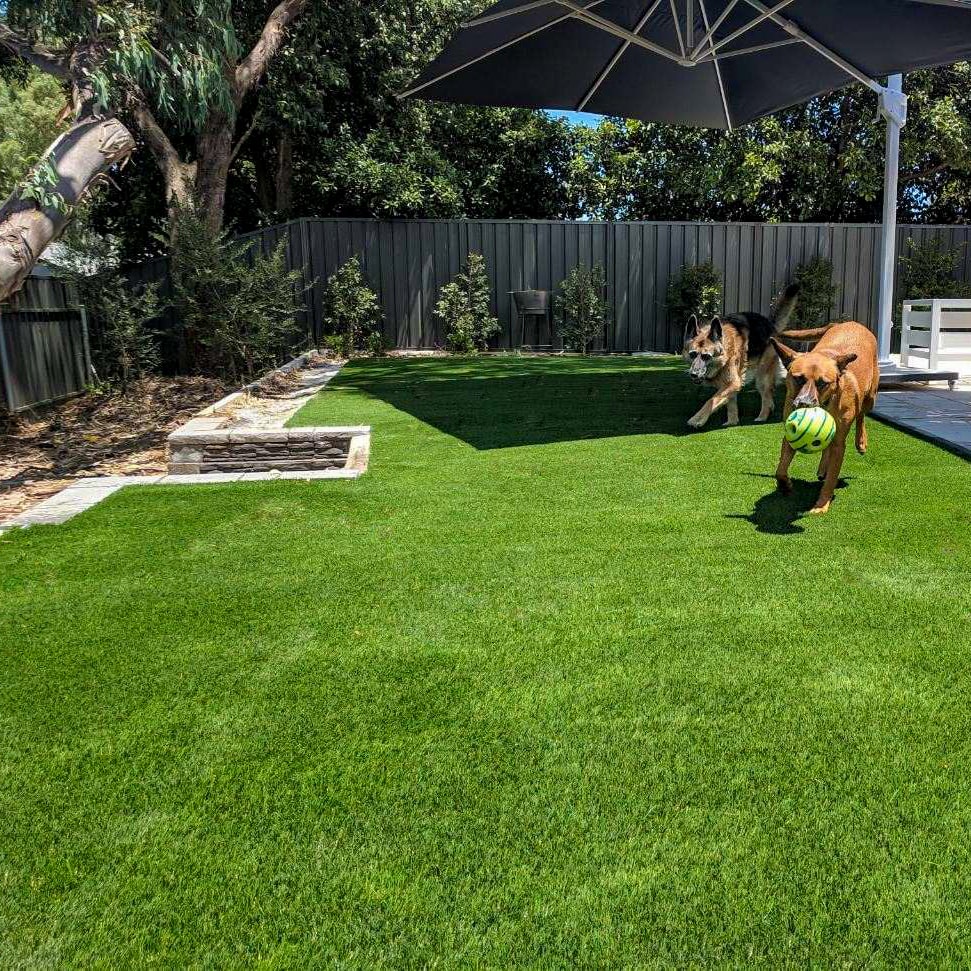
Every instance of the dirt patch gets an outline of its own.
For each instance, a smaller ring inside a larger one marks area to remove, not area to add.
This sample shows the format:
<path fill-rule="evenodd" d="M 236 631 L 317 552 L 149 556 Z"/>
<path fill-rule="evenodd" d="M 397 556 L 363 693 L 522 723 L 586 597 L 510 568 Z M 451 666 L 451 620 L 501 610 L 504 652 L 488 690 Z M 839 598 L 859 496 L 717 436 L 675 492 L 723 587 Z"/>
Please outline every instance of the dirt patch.
<path fill-rule="evenodd" d="M 223 382 L 208 378 L 150 378 L 134 383 L 126 394 L 88 394 L 29 417 L 0 418 L 0 524 L 65 487 L 78 478 L 95 475 L 158 473 L 166 471 L 166 437 L 201 409 L 225 395 L 229 389 Z"/>

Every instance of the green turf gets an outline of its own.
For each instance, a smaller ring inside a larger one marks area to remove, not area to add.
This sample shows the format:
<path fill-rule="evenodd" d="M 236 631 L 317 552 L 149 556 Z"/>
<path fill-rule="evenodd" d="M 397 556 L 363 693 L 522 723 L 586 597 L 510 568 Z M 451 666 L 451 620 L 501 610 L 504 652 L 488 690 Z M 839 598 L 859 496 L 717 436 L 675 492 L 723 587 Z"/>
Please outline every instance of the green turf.
<path fill-rule="evenodd" d="M 848 456 L 845 486 L 827 518 L 801 519 L 817 488 L 804 481 L 791 501 L 776 496 L 771 478 L 782 426 L 754 427 L 755 395 L 745 397 L 742 428 L 683 434 L 701 398 L 670 361 L 516 359 L 355 362 L 297 417 L 297 424 L 371 423 L 372 467 L 360 481 L 127 489 L 65 526 L 36 528 L 0 539 L 0 966 L 187 965 L 512 967 L 723 965 L 967 966 L 971 947 L 971 467 L 957 458 L 874 423 L 869 457 Z M 812 478 L 810 459 L 797 460 L 795 476 Z"/>

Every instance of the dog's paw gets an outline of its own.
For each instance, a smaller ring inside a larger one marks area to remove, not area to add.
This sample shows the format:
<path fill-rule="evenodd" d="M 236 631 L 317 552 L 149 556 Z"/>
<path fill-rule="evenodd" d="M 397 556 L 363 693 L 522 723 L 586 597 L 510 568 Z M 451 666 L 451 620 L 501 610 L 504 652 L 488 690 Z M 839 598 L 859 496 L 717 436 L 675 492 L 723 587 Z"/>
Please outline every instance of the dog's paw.
<path fill-rule="evenodd" d="M 867 454 L 867 448 L 865 445 L 861 447 L 857 446 L 856 450 L 861 456 Z"/>
<path fill-rule="evenodd" d="M 739 420 L 729 420 L 725 422 L 723 427 L 739 427 Z"/>
<path fill-rule="evenodd" d="M 688 426 L 695 429 L 699 429 L 703 427 L 706 423 L 706 419 L 700 418 L 696 416 L 687 421 Z"/>
<path fill-rule="evenodd" d="M 808 510 L 808 515 L 822 515 L 828 513 L 832 504 L 830 500 L 826 502 L 815 506 Z"/>
<path fill-rule="evenodd" d="M 764 417 L 758 416 L 753 422 L 757 424 L 762 424 L 766 423 L 769 419 L 768 417 Z"/>
<path fill-rule="evenodd" d="M 793 485 L 791 479 L 785 478 L 777 478 L 777 487 L 779 492 L 786 496 L 791 496 L 793 493 Z"/>

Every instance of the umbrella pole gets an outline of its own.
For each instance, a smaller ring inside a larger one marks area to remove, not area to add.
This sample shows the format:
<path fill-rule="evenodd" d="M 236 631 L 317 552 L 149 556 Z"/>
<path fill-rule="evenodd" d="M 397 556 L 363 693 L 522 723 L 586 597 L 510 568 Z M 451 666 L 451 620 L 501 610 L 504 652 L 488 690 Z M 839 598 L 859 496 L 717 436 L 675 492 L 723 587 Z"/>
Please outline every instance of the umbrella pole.
<path fill-rule="evenodd" d="M 907 120 L 907 98 L 902 92 L 902 74 L 889 77 L 887 87 L 880 96 L 880 113 L 886 118 L 887 126 L 880 294 L 879 300 L 878 327 L 879 356 L 881 364 L 890 364 L 895 271 L 897 258 L 896 248 L 900 142 L 900 133 Z"/>

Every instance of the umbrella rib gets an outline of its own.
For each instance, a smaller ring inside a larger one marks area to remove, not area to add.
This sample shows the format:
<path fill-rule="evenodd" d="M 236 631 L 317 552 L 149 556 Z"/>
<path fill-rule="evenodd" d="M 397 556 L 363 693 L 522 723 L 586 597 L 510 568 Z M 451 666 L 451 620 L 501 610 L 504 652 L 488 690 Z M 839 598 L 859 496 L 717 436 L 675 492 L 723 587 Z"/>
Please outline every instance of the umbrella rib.
<path fill-rule="evenodd" d="M 590 88 L 578 104 L 576 111 L 583 111 L 587 105 L 620 60 L 630 47 L 632 42 L 628 40 L 624 40 L 610 61 L 600 73 Z M 654 0 L 654 2 L 634 28 L 633 33 L 639 33 L 651 18 L 664 0 Z"/>
<path fill-rule="evenodd" d="M 523 3 L 516 7 L 483 15 L 474 19 L 464 22 L 461 27 L 465 28 L 474 27 L 523 13 L 540 7 L 554 4 L 556 0 L 530 0 L 530 2 Z"/>
<path fill-rule="evenodd" d="M 685 57 L 687 53 L 684 42 L 681 29 L 678 15 L 675 3 L 675 0 L 670 0 L 670 5 L 677 36 L 678 43 L 682 57 Z"/>
<path fill-rule="evenodd" d="M 763 13 L 767 13 L 770 19 L 794 37 L 799 40 L 838 67 L 853 78 L 881 95 L 885 89 L 879 82 L 868 76 L 862 71 L 840 55 L 809 34 L 794 22 L 774 12 L 758 0 L 745 0 L 749 5 Z"/>
<path fill-rule="evenodd" d="M 711 52 L 711 58 L 716 75 L 726 121 L 729 133 L 733 132 L 733 124 L 730 112 L 725 88 L 718 59 L 711 36 L 709 40 Z M 709 22 L 705 4 L 705 0 L 699 0 L 700 7 L 705 25 L 706 31 L 709 31 Z"/>
<path fill-rule="evenodd" d="M 705 35 L 693 49 L 690 55 L 692 59 L 696 59 L 702 50 L 716 34 L 719 28 L 738 4 L 741 0 L 731 0 L 719 16 L 707 31 Z"/>
<path fill-rule="evenodd" d="M 565 14 L 489 50 L 468 61 L 448 70 L 421 84 L 406 90 L 397 95 L 399 100 L 404 100 L 439 82 L 537 34 L 576 16 L 575 12 Z M 581 9 L 586 10 L 605 2 L 605 0 L 593 0 Z M 522 8 L 517 9 L 508 13 L 518 12 Z M 558 0 L 550 0 L 550 2 L 558 2 Z"/>
<path fill-rule="evenodd" d="M 685 58 L 626 29 L 621 27 L 614 22 L 597 14 L 590 12 L 588 8 L 581 7 L 575 0 L 555 0 L 555 2 L 573 11 L 572 15 L 585 22 L 617 37 L 628 40 L 633 44 L 685 66 L 690 66 Z"/>
<path fill-rule="evenodd" d="M 789 5 L 795 0 L 782 0 L 771 8 L 765 8 L 763 12 L 758 17 L 719 41 L 713 44 L 711 48 L 712 53 L 716 52 L 739 37 L 752 30 L 761 23 L 770 18 L 779 11 Z"/>
<path fill-rule="evenodd" d="M 751 54 L 781 47 L 804 43 L 797 38 L 786 38 L 788 39 L 727 51 L 721 51 L 717 54 L 717 58 L 721 60 L 728 58 Z M 716 58 L 709 53 L 698 59 L 697 64 L 703 64 L 708 63 Z"/>

